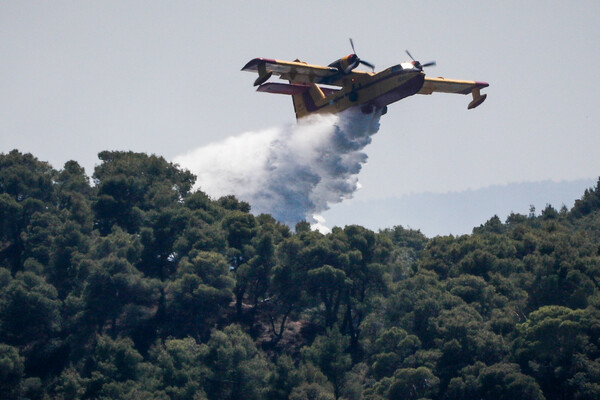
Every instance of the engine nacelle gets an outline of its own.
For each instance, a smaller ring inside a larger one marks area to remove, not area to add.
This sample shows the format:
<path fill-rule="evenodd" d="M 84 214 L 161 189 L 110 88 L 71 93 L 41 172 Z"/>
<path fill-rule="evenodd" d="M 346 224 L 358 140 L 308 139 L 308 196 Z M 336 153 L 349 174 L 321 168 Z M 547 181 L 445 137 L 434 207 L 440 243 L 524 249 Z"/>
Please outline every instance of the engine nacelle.
<path fill-rule="evenodd" d="M 351 54 L 346 56 L 331 63 L 329 66 L 337 69 L 341 72 L 345 74 L 349 73 L 359 65 L 360 60 L 356 54 Z"/>

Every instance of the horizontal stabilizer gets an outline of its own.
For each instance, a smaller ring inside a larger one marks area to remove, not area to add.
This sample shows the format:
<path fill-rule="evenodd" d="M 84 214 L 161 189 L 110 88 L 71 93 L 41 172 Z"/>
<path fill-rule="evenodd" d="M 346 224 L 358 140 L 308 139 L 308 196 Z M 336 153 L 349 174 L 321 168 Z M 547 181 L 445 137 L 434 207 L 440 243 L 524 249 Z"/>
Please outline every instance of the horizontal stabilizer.
<path fill-rule="evenodd" d="M 270 93 L 291 95 L 300 94 L 306 92 L 311 87 L 308 85 L 295 84 L 273 83 L 267 83 L 260 85 L 257 89 L 257 91 Z"/>
<path fill-rule="evenodd" d="M 257 91 L 270 93 L 292 95 L 301 94 L 307 92 L 311 87 L 311 85 L 297 84 L 273 83 L 266 83 L 261 85 L 257 89 Z M 334 93 L 339 91 L 339 89 L 334 89 L 326 87 L 318 86 L 323 95 L 328 96 Z"/>

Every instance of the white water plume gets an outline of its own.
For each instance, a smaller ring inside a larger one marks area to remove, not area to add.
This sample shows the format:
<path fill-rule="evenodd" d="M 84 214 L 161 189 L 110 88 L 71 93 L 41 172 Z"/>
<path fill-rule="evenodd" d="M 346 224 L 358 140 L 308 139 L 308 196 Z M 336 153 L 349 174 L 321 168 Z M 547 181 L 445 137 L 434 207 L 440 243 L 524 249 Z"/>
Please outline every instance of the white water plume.
<path fill-rule="evenodd" d="M 357 110 L 349 110 L 336 115 L 316 115 L 301 119 L 297 125 L 278 127 L 256 132 L 249 132 L 198 148 L 178 157 L 174 161 L 198 176 L 196 187 L 215 198 L 231 194 L 250 204 L 255 214 L 269 213 L 278 220 L 292 226 L 303 219 L 311 223 L 324 222 L 317 216 L 331 205 L 352 197 L 353 193 L 360 187 L 357 176 L 362 166 L 367 160 L 367 155 L 362 151 L 371 141 L 371 136 L 378 131 L 380 114 L 376 113 L 366 115 Z"/>

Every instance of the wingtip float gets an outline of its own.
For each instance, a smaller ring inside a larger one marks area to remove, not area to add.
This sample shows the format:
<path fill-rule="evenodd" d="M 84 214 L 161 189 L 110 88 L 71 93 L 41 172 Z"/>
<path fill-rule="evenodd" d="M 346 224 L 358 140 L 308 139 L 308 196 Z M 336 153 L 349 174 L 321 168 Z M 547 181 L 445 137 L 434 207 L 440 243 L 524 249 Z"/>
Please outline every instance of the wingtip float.
<path fill-rule="evenodd" d="M 411 61 L 398 64 L 376 73 L 374 65 L 361 59 L 354 53 L 339 59 L 326 66 L 308 64 L 300 61 L 286 61 L 264 58 L 251 59 L 241 70 L 259 73 L 253 85 L 258 86 L 257 91 L 271 93 L 292 95 L 296 115 L 298 119 L 314 113 L 338 113 L 352 107 L 359 107 L 365 113 L 380 111 L 383 115 L 387 110 L 387 105 L 416 94 L 431 94 L 436 92 L 472 95 L 472 100 L 468 105 L 468 109 L 476 108 L 486 100 L 488 94 L 481 94 L 481 89 L 490 86 L 485 82 L 469 81 L 426 77 L 422 68 L 435 65 L 435 61 L 422 64 L 407 51 Z M 266 82 L 274 75 L 278 76 L 289 83 Z M 355 70 L 361 64 L 371 68 L 372 72 Z"/>

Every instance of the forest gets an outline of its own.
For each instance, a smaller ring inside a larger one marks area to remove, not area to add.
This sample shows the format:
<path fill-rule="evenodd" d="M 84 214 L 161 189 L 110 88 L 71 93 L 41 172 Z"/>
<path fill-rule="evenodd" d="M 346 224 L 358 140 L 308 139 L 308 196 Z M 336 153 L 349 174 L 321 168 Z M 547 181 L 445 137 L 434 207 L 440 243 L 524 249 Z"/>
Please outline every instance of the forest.
<path fill-rule="evenodd" d="M 79 163 L 70 160 L 59 170 L 31 155 L 14 150 L 0 155 L 0 399 L 206 399 L 341 400 L 600 399 L 600 183 L 584 192 L 571 209 L 549 206 L 538 212 L 532 208 L 528 215 L 512 214 L 503 222 L 495 215 L 467 235 L 427 238 L 419 231 L 396 226 L 375 232 L 359 226 L 336 227 L 324 235 L 302 221 L 292 229 L 268 215 L 252 215 L 249 204 L 230 196 L 214 199 L 194 187 L 196 176 L 159 156 L 131 152 L 103 151 L 90 179 Z"/>

